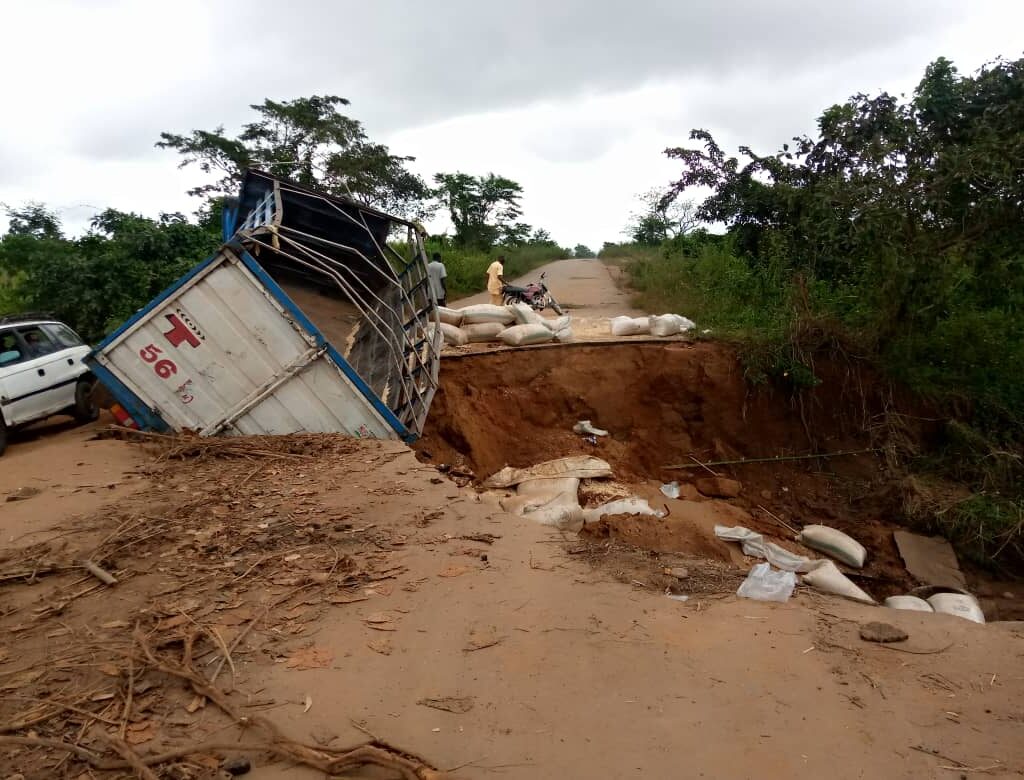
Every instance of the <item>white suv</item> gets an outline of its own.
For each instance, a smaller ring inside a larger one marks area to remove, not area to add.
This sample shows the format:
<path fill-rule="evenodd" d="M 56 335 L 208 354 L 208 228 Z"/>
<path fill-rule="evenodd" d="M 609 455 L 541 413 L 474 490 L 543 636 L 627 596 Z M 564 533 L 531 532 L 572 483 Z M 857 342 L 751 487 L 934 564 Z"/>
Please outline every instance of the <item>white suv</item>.
<path fill-rule="evenodd" d="M 93 396 L 95 379 L 83 361 L 90 351 L 74 331 L 65 324 L 37 315 L 0 316 L 0 455 L 5 450 L 9 430 L 60 413 L 71 414 L 81 422 L 96 420 L 98 408 Z"/>

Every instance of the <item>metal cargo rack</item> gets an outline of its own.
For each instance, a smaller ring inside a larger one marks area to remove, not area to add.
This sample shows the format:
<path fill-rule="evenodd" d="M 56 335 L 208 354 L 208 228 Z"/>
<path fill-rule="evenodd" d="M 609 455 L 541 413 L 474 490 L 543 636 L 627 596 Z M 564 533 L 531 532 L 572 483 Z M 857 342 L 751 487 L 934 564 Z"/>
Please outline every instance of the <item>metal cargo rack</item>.
<path fill-rule="evenodd" d="M 392 216 L 349 199 L 330 196 L 253 169 L 245 175 L 238 204 L 225 213 L 225 238 L 251 254 L 268 274 L 284 290 L 378 398 L 413 436 L 421 434 L 438 381 L 441 343 L 437 312 L 428 281 L 422 229 L 416 223 Z M 336 330 L 328 326 L 333 321 L 341 323 Z"/>

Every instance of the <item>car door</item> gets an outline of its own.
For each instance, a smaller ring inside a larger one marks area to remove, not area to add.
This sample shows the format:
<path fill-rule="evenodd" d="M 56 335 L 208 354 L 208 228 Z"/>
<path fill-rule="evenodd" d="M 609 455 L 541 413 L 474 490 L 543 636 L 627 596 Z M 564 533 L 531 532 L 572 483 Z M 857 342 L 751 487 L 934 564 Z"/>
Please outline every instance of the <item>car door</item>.
<path fill-rule="evenodd" d="M 43 418 L 71 405 L 74 398 L 74 387 L 72 381 L 68 401 L 68 384 L 59 368 L 63 349 L 47 335 L 38 324 L 14 327 L 16 349 L 22 356 L 4 378 L 4 398 L 5 416 L 11 424 L 19 424 Z"/>
<path fill-rule="evenodd" d="M 74 404 L 77 380 L 89 370 L 83 361 L 90 349 L 73 330 L 61 323 L 44 323 L 40 326 L 55 344 L 58 351 L 54 352 L 55 359 L 47 369 L 47 375 L 60 392 L 59 394 L 63 401 L 61 409 L 68 408 Z"/>
<path fill-rule="evenodd" d="M 39 387 L 39 378 L 34 369 L 26 366 L 27 358 L 26 348 L 13 328 L 0 329 L 0 404 L 5 422 L 11 426 L 31 419 L 33 406 L 36 402 L 32 393 Z"/>

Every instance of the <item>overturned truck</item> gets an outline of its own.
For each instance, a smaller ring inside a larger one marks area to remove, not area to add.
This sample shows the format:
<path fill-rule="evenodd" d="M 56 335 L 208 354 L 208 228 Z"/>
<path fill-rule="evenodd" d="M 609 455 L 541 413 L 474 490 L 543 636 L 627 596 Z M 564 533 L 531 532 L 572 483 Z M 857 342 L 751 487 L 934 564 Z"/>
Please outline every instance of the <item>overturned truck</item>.
<path fill-rule="evenodd" d="M 258 171 L 248 171 L 237 202 L 224 211 L 224 244 L 110 335 L 86 360 L 116 400 L 115 415 L 127 425 L 155 431 L 192 431 L 201 434 L 282 434 L 296 432 L 341 432 L 360 437 L 415 439 L 422 431 L 438 379 L 441 333 L 427 275 L 421 227 L 351 200 L 326 195 Z"/>

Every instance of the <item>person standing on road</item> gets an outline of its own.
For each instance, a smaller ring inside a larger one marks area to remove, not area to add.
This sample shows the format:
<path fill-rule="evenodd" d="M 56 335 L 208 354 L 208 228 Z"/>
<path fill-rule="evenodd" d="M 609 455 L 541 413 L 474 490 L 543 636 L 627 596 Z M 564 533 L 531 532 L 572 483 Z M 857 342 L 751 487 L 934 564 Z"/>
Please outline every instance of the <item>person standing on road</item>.
<path fill-rule="evenodd" d="M 487 269 L 487 289 L 490 295 L 491 303 L 495 305 L 502 305 L 503 302 L 501 292 L 503 284 L 503 267 L 505 259 L 503 255 L 498 257 Z"/>
<path fill-rule="evenodd" d="M 447 306 L 446 279 L 447 275 L 446 268 L 441 259 L 441 253 L 435 252 L 427 266 L 428 279 L 431 291 L 438 305 L 443 306 Z"/>

